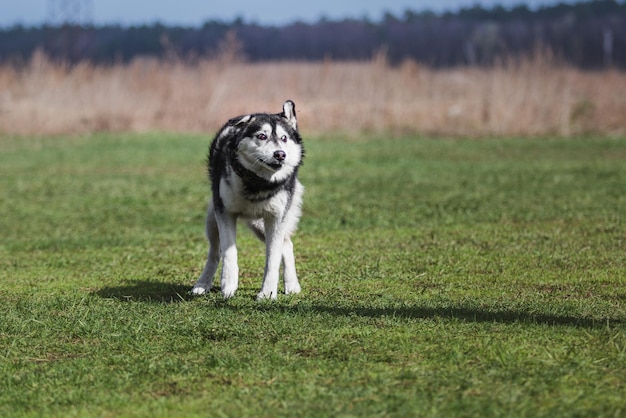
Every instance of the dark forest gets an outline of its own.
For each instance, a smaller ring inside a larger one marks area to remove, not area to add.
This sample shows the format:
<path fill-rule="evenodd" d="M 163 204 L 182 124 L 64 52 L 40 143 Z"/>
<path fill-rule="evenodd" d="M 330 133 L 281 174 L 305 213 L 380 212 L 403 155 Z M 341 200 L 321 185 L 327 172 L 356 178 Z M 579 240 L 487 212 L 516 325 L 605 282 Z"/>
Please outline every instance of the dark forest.
<path fill-rule="evenodd" d="M 297 22 L 283 26 L 264 26 L 238 19 L 230 22 L 208 21 L 201 27 L 174 27 L 157 24 L 130 27 L 69 25 L 30 27 L 17 26 L 0 30 L 0 63 L 19 65 L 27 62 L 36 49 L 42 50 L 51 59 L 70 63 L 84 61 L 100 64 L 126 63 L 136 58 L 149 56 L 164 59 L 194 60 L 215 57 L 228 53 L 237 59 L 253 62 L 275 60 L 306 61 L 331 60 L 367 60 L 381 51 L 392 65 L 411 60 L 436 68 L 464 65 L 490 66 L 507 60 L 531 56 L 538 50 L 548 51 L 561 63 L 585 69 L 596 69 L 609 67 L 626 68 L 626 3 L 612 0 L 598 0 L 571 4 L 559 4 L 532 10 L 525 6 L 484 8 L 477 6 L 443 14 L 408 11 L 399 16 L 388 13 L 378 22 L 365 19 L 330 20 L 322 19 L 313 24 Z"/>

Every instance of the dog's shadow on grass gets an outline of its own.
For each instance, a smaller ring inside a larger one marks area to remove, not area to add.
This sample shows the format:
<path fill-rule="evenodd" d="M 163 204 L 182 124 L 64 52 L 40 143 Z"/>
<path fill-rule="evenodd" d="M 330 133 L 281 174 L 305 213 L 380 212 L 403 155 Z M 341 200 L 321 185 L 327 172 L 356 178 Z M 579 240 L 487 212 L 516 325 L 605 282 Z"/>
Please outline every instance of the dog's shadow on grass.
<path fill-rule="evenodd" d="M 430 308 L 417 306 L 413 307 L 391 308 L 377 308 L 359 307 L 351 308 L 320 306 L 312 306 L 311 310 L 315 312 L 328 313 L 334 315 L 368 317 L 376 318 L 381 317 L 391 317 L 413 319 L 428 319 L 437 318 L 467 322 L 483 323 L 488 322 L 509 324 L 520 323 L 554 326 L 565 326 L 581 328 L 596 328 L 609 325 L 620 325 L 626 322 L 620 318 L 597 319 L 564 315 L 540 314 L 542 313 L 533 314 L 526 312 L 514 310 L 503 310 L 495 311 L 461 307 L 452 307 Z"/>
<path fill-rule="evenodd" d="M 126 302 L 138 302 L 162 304 L 183 302 L 194 298 L 190 293 L 191 285 L 187 285 L 178 283 L 168 283 L 144 280 L 136 280 L 131 283 L 126 285 L 110 287 L 105 287 L 93 293 L 101 298 L 113 299 Z"/>
<path fill-rule="evenodd" d="M 599 319 L 542 313 L 532 313 L 516 310 L 499 310 L 481 309 L 457 306 L 434 308 L 420 306 L 390 307 L 372 307 L 362 306 L 348 307 L 328 306 L 315 303 L 309 305 L 305 302 L 295 306 L 272 302 L 260 304 L 257 309 L 263 310 L 278 311 L 288 314 L 306 315 L 311 314 L 328 314 L 336 316 L 349 316 L 377 318 L 382 317 L 395 317 L 401 319 L 428 319 L 437 318 L 470 322 L 517 323 L 527 323 L 554 326 L 568 326 L 582 328 L 595 328 L 611 324 L 616 325 L 626 323 L 622 318 L 613 318 Z M 111 287 L 106 287 L 94 292 L 99 297 L 118 300 L 124 302 L 136 302 L 162 304 L 177 303 L 188 301 L 198 297 L 191 294 L 191 285 L 143 280 L 137 280 L 127 285 Z M 218 304 L 228 309 L 247 309 L 247 307 L 229 304 Z"/>

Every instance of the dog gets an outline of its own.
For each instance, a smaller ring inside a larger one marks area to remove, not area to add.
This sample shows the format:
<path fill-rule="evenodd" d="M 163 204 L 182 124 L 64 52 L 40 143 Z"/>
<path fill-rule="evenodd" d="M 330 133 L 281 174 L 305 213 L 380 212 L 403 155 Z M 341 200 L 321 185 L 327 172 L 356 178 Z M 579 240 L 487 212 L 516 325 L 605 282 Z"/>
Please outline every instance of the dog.
<path fill-rule="evenodd" d="M 206 233 L 209 243 L 207 260 L 203 271 L 191 291 L 194 295 L 201 295 L 211 290 L 214 276 L 221 258 L 222 266 L 220 287 L 223 298 L 233 297 L 238 287 L 238 267 L 236 241 L 236 226 L 238 219 L 243 219 L 258 238 L 266 243 L 266 255 L 264 277 L 257 299 L 277 299 L 280 266 L 282 261 L 285 294 L 298 294 L 301 290 L 296 271 L 292 237 L 301 216 L 304 188 L 297 178 L 304 156 L 304 150 L 297 124 L 294 101 L 286 100 L 282 112 L 277 114 L 259 113 L 244 115 L 230 119 L 218 132 L 210 145 L 208 161 L 212 195 L 207 211 L 206 224 Z"/>

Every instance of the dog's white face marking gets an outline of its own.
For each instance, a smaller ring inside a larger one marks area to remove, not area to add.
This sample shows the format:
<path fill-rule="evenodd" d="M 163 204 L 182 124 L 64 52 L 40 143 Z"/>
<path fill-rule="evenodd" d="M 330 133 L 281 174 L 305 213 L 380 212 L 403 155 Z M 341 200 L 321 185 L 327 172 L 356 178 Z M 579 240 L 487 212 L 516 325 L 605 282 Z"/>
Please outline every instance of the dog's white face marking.
<path fill-rule="evenodd" d="M 263 125 L 249 136 L 241 140 L 238 149 L 238 154 L 241 162 L 244 167 L 260 176 L 272 181 L 279 181 L 287 177 L 293 173 L 294 168 L 300 164 L 301 160 L 301 149 L 290 136 L 288 131 L 281 125 L 277 124 L 274 131 L 271 124 L 268 123 Z"/>

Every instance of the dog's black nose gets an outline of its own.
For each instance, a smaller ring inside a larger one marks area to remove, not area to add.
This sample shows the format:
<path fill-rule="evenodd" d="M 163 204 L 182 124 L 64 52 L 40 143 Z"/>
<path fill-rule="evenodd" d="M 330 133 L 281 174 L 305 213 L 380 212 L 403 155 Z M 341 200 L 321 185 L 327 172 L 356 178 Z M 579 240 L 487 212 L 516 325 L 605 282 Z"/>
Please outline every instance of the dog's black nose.
<path fill-rule="evenodd" d="M 273 157 L 278 161 L 284 161 L 286 157 L 286 153 L 284 151 L 280 150 L 274 152 Z"/>

